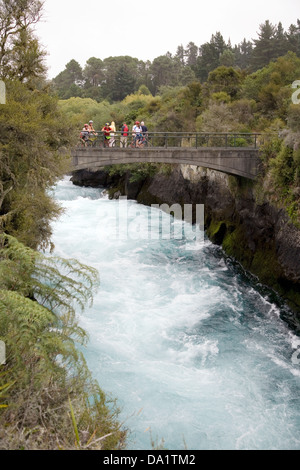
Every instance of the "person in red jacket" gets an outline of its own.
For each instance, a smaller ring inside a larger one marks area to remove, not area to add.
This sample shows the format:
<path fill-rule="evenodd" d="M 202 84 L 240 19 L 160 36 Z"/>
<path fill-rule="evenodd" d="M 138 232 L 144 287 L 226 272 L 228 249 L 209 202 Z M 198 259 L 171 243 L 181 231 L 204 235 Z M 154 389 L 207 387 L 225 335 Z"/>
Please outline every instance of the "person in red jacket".
<path fill-rule="evenodd" d="M 127 147 L 128 132 L 129 130 L 127 125 L 124 121 L 121 131 L 120 147 L 124 147 L 123 148 Z"/>
<path fill-rule="evenodd" d="M 104 140 L 104 146 L 109 147 L 110 139 L 111 138 L 110 134 L 112 130 L 109 124 L 110 123 L 106 123 L 104 127 L 102 129 Z"/>

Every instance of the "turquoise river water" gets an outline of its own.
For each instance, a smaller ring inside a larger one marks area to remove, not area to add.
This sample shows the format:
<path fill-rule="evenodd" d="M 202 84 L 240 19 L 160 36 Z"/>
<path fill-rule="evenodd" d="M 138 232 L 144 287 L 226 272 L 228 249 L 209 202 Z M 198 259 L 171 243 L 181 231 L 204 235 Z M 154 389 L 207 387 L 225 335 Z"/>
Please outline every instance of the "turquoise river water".
<path fill-rule="evenodd" d="M 76 187 L 66 178 L 54 188 L 54 195 L 65 209 L 64 215 L 53 224 L 55 253 L 66 258 L 74 258 L 99 270 L 101 283 L 92 307 L 78 313 L 80 324 L 89 334 L 89 341 L 84 353 L 90 369 L 102 388 L 116 400 L 121 410 L 120 418 L 131 431 L 129 449 L 151 449 L 151 440 L 158 444 L 163 440 L 168 450 L 229 449 L 300 449 L 300 340 L 285 321 L 286 309 L 273 301 L 269 292 L 260 288 L 237 266 L 225 259 L 220 249 L 206 240 L 192 240 L 191 232 L 181 238 L 183 223 L 156 209 L 140 205 L 133 201 L 110 201 L 100 189 Z M 171 236 L 162 236 L 162 220 L 171 227 Z"/>

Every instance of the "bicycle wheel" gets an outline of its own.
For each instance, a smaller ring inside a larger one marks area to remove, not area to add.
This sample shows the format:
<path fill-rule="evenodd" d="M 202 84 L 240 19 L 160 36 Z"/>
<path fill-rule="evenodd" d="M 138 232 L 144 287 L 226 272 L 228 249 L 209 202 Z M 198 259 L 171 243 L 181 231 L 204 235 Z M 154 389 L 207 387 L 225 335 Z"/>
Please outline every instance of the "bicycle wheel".
<path fill-rule="evenodd" d="M 88 140 L 91 142 L 91 146 L 94 147 L 98 146 L 97 145 L 97 138 L 93 138 Z"/>
<path fill-rule="evenodd" d="M 152 147 L 152 145 L 146 138 L 142 143 L 141 147 L 144 148 Z"/>

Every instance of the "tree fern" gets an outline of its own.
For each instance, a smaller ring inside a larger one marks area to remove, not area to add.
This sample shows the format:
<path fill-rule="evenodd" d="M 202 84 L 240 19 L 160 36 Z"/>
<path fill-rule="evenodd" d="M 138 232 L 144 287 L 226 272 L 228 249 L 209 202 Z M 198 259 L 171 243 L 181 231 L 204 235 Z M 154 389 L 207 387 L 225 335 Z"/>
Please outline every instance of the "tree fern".
<path fill-rule="evenodd" d="M 58 315 L 60 320 L 64 322 L 70 333 L 70 327 L 75 317 L 75 311 L 76 307 L 82 309 L 88 304 L 92 304 L 93 296 L 99 285 L 99 276 L 95 269 L 78 262 L 77 260 L 46 256 L 25 246 L 14 238 L 6 234 L 0 234 L 0 289 L 5 290 L 15 291 L 24 296 L 35 300 L 53 313 Z"/>
<path fill-rule="evenodd" d="M 74 449 L 74 423 L 76 422 L 76 449 L 80 441 L 81 448 L 110 450 L 124 448 L 126 437 L 126 430 L 121 430 L 121 426 L 117 419 L 118 411 L 114 402 L 108 402 L 105 394 L 93 379 L 77 342 L 86 342 L 86 334 L 78 324 L 75 313 L 77 308 L 83 308 L 88 303 L 92 303 L 93 294 L 99 283 L 98 275 L 95 270 L 76 261 L 47 256 L 30 249 L 12 237 L 5 234 L 0 234 L 0 340 L 4 341 L 6 346 L 6 363 L 3 367 L 4 374 L 0 374 L 0 427 L 4 428 L 5 439 L 0 439 L 0 449 L 31 448 L 51 449 L 55 448 Z M 72 416 L 70 416 L 70 403 L 72 403 Z"/>
<path fill-rule="evenodd" d="M 12 377 L 27 383 L 32 372 L 28 365 L 35 364 L 35 377 L 39 378 L 45 370 L 57 370 L 66 365 L 71 369 L 80 357 L 76 344 L 79 340 L 83 345 L 86 340 L 86 333 L 78 324 L 75 313 L 76 307 L 83 308 L 87 302 L 92 302 L 92 296 L 99 283 L 98 274 L 94 269 L 84 265 L 75 260 L 65 260 L 58 258 L 47 257 L 25 246 L 9 235 L 0 234 L 0 338 L 6 345 L 8 367 L 13 366 Z"/>

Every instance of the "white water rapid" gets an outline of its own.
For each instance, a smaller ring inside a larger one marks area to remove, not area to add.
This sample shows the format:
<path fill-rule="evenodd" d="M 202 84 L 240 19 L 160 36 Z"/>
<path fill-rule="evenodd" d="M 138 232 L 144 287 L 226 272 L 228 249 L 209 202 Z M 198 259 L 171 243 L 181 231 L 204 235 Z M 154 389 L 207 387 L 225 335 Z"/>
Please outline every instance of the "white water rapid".
<path fill-rule="evenodd" d="M 133 201 L 110 201 L 97 189 L 76 187 L 66 178 L 55 187 L 54 196 L 67 211 L 53 226 L 55 254 L 67 258 L 73 258 L 99 269 L 101 284 L 92 307 L 78 314 L 81 326 L 89 333 L 89 343 L 84 352 L 90 369 L 102 388 L 116 400 L 121 409 L 121 418 L 131 431 L 129 449 L 151 449 L 151 437 L 157 444 L 163 439 L 168 450 L 191 449 L 300 449 L 300 340 L 282 319 L 283 310 L 270 300 L 268 293 L 260 293 L 243 272 L 223 257 L 220 249 L 206 241 L 188 249 L 184 239 L 148 239 L 146 235 L 150 209 Z M 117 214 L 120 220 L 128 216 L 132 222 L 130 237 L 115 237 Z M 165 215 L 175 228 L 177 223 Z"/>

